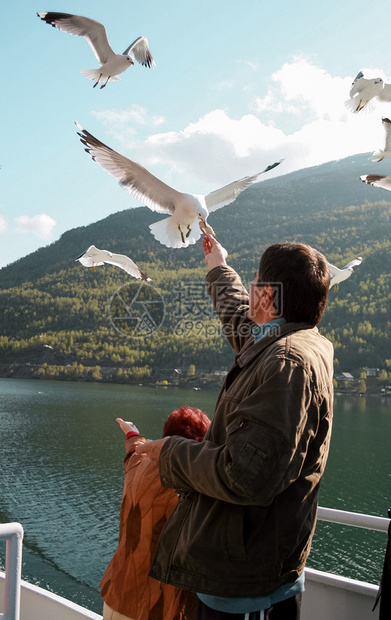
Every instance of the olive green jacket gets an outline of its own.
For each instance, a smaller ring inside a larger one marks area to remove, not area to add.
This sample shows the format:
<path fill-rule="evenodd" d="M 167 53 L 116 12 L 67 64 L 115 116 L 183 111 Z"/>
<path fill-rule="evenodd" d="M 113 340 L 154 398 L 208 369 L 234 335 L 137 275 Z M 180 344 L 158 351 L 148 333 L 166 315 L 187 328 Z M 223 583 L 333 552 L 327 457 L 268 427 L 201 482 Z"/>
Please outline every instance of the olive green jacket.
<path fill-rule="evenodd" d="M 173 436 L 164 445 L 158 462 L 162 486 L 176 489 L 180 495 L 178 504 L 162 531 L 151 567 L 150 575 L 163 582 L 217 596 L 248 597 L 267 595 L 282 585 L 296 580 L 303 570 L 308 556 L 316 520 L 318 489 L 328 456 L 333 412 L 333 346 L 313 327 L 306 324 L 287 323 L 255 344 L 250 330 L 255 324 L 247 319 L 248 295 L 235 271 L 227 266 L 214 268 L 207 276 L 209 292 L 230 342 L 238 354 L 218 398 L 213 421 L 202 443 Z"/>

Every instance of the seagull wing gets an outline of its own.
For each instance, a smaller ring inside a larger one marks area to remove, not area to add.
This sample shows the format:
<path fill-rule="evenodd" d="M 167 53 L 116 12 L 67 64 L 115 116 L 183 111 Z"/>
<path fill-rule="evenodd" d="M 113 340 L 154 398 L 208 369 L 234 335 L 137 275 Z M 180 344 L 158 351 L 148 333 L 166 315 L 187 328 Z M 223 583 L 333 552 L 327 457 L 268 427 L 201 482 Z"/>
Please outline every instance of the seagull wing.
<path fill-rule="evenodd" d="M 258 175 L 255 175 L 250 177 L 248 176 L 227 185 L 219 189 L 212 192 L 205 196 L 205 202 L 209 212 L 212 212 L 234 201 L 238 195 L 253 183 L 257 179 Z"/>
<path fill-rule="evenodd" d="M 264 170 L 252 176 L 247 176 L 241 179 L 231 183 L 205 196 L 205 202 L 209 212 L 212 212 L 234 201 L 239 194 L 252 184 L 257 181 L 258 177 L 262 174 L 269 171 L 279 165 L 284 160 L 281 160 L 270 165 Z"/>
<path fill-rule="evenodd" d="M 328 264 L 328 265 L 330 273 L 330 279 L 329 290 L 335 284 L 340 281 L 341 276 L 342 274 L 342 270 L 333 265 L 329 263 Z"/>
<path fill-rule="evenodd" d="M 384 88 L 383 88 L 377 96 L 379 100 L 388 102 L 391 101 L 391 84 L 384 83 Z"/>
<path fill-rule="evenodd" d="M 352 83 L 351 89 L 348 96 L 352 97 L 357 93 L 361 92 L 366 85 L 368 84 L 369 80 L 365 79 L 363 73 L 360 71 L 357 75 Z"/>
<path fill-rule="evenodd" d="M 170 187 L 153 175 L 141 165 L 129 159 L 115 151 L 101 142 L 93 136 L 80 125 L 76 123 L 79 130 L 78 134 L 82 143 L 94 161 L 104 170 L 116 178 L 124 189 L 135 198 L 146 205 L 152 210 L 160 213 L 173 214 L 175 210 L 175 206 L 183 196 L 183 194 Z"/>
<path fill-rule="evenodd" d="M 42 20 L 56 28 L 72 35 L 81 36 L 86 39 L 100 64 L 103 65 L 114 53 L 109 44 L 105 28 L 101 23 L 86 17 L 64 13 L 50 12 L 41 12 L 37 14 Z"/>
<path fill-rule="evenodd" d="M 136 278 L 151 281 L 137 266 L 130 258 L 125 255 L 118 254 L 114 254 L 106 250 L 101 250 L 92 245 L 74 261 L 79 261 L 84 267 L 96 267 L 104 265 L 105 263 L 114 265 L 124 270 L 129 274 Z"/>
<path fill-rule="evenodd" d="M 147 277 L 140 270 L 137 266 L 128 256 L 120 254 L 116 254 L 112 253 L 104 262 L 118 267 L 122 269 L 132 276 L 138 279 L 149 280 L 151 279 Z"/>
<path fill-rule="evenodd" d="M 103 265 L 105 260 L 110 254 L 110 253 L 104 250 L 100 250 L 93 245 L 87 247 L 89 248 L 74 260 L 79 261 L 83 266 L 88 267 L 95 267 Z"/>
<path fill-rule="evenodd" d="M 391 120 L 385 117 L 382 118 L 382 123 L 385 130 L 385 142 L 384 151 L 390 151 L 391 149 Z"/>
<path fill-rule="evenodd" d="M 371 157 L 372 161 L 377 162 L 383 160 L 386 155 L 387 157 L 391 150 L 391 122 L 388 118 L 384 117 L 382 119 L 382 124 L 385 131 L 384 144 L 384 149 L 379 149 L 374 152 Z"/>
<path fill-rule="evenodd" d="M 343 267 L 343 271 L 344 270 L 348 269 L 349 270 L 356 266 L 361 264 L 363 259 L 361 258 L 363 257 L 356 257 L 358 258 L 354 259 L 348 263 Z"/>
<path fill-rule="evenodd" d="M 363 175 L 359 177 L 364 183 L 372 185 L 375 187 L 379 187 L 391 191 L 391 176 L 379 175 L 369 174 L 371 175 Z"/>
<path fill-rule="evenodd" d="M 329 263 L 328 264 L 330 273 L 330 277 L 333 278 L 337 277 L 341 272 L 341 269 L 340 269 L 333 265 Z"/>
<path fill-rule="evenodd" d="M 122 53 L 126 55 L 130 52 L 132 52 L 137 62 L 143 65 L 143 66 L 151 68 L 156 66 L 149 47 L 148 40 L 146 36 L 140 36 Z"/>

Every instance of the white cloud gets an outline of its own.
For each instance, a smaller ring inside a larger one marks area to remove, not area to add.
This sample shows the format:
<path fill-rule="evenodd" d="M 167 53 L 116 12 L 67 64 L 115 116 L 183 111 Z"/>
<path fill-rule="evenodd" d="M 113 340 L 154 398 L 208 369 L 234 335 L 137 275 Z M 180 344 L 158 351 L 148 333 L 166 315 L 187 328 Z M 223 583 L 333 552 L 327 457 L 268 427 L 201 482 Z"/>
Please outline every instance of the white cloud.
<path fill-rule="evenodd" d="M 354 76 L 334 76 L 304 58 L 294 58 L 290 63 L 286 63 L 272 75 L 272 85 L 266 94 L 261 97 L 252 98 L 248 105 L 251 112 L 234 119 L 226 110 L 214 109 L 180 130 L 148 134 L 143 141 L 133 133 L 126 142 L 126 125 L 132 119 L 138 119 L 139 127 L 149 116 L 144 108 L 133 107 L 126 111 L 109 111 L 99 118 L 114 126 L 117 137 L 123 140 L 127 147 L 131 147 L 136 159 L 155 174 L 179 190 L 204 193 L 247 175 L 251 175 L 277 160 L 284 158 L 284 163 L 265 178 L 346 157 L 358 153 L 371 152 L 380 147 L 385 137 L 381 122 L 381 106 L 376 103 L 376 112 L 372 114 L 351 114 L 344 105 Z M 368 74 L 381 74 L 377 69 L 366 70 Z"/>
<path fill-rule="evenodd" d="M 5 232 L 8 228 L 7 222 L 4 216 L 0 215 L 0 233 L 3 232 Z"/>
<path fill-rule="evenodd" d="M 148 125 L 153 127 L 157 127 L 163 124 L 165 120 L 163 116 L 149 114 L 147 109 L 137 104 L 133 104 L 132 106 L 126 109 L 120 109 L 112 108 L 107 110 L 93 111 L 92 114 L 107 128 L 109 135 L 111 135 L 121 142 L 126 144 L 133 143 L 136 138 L 139 126 L 144 126 Z"/>
<path fill-rule="evenodd" d="M 280 145 L 284 143 L 285 135 L 278 129 L 265 125 L 252 114 L 248 114 L 239 119 L 231 119 L 224 110 L 214 110 L 180 131 L 150 135 L 139 148 L 138 160 L 151 169 L 152 166 L 163 165 L 166 170 L 165 179 L 186 191 L 204 192 L 241 177 L 261 170 L 267 165 L 281 158 Z M 190 187 L 185 188 L 187 183 L 191 183 Z"/>
<path fill-rule="evenodd" d="M 142 125 L 151 124 L 155 126 L 161 125 L 165 120 L 163 116 L 149 114 L 147 109 L 137 104 L 134 104 L 129 108 L 122 110 L 114 108 L 106 110 L 97 111 L 93 111 L 92 114 L 106 125 L 118 124 L 119 123 L 131 122 Z"/>
<path fill-rule="evenodd" d="M 47 239 L 51 236 L 54 226 L 56 225 L 56 221 L 47 214 L 40 214 L 35 216 L 31 217 L 23 215 L 16 218 L 15 217 L 18 229 L 18 232 L 27 233 L 32 233 L 36 236 L 43 239 Z"/>
<path fill-rule="evenodd" d="M 286 113 L 300 115 L 305 111 L 313 116 L 311 117 L 338 121 L 346 115 L 344 103 L 348 96 L 352 80 L 350 77 L 333 76 L 322 68 L 316 66 L 303 58 L 294 58 L 291 63 L 286 63 L 271 76 L 275 85 L 270 88 L 266 97 L 255 97 L 255 108 L 257 112 L 273 111 L 275 105 L 279 106 L 278 110 Z"/>

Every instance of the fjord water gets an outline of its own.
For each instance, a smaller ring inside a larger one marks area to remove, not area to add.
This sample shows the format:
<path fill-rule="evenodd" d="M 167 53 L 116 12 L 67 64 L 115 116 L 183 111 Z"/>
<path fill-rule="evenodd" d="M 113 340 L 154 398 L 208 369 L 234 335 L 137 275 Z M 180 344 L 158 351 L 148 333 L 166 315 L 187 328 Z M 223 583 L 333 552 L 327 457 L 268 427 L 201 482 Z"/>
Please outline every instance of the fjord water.
<path fill-rule="evenodd" d="M 24 526 L 24 539 L 22 578 L 70 599 L 99 613 L 102 607 L 99 591 L 99 581 L 116 547 L 123 477 L 124 436 L 114 418 L 121 417 L 133 421 L 143 434 L 153 439 L 158 438 L 167 415 L 175 408 L 187 404 L 201 408 L 212 417 L 218 392 L 116 385 L 0 379 L 0 522 L 18 521 Z M 389 447 L 391 432 L 391 399 L 336 396 L 334 426 L 330 455 L 320 494 L 320 505 L 386 517 L 391 503 L 391 459 Z M 318 522 L 308 566 L 379 584 L 386 543 L 386 534 Z M 4 569 L 5 545 L 0 547 L 0 567 Z"/>

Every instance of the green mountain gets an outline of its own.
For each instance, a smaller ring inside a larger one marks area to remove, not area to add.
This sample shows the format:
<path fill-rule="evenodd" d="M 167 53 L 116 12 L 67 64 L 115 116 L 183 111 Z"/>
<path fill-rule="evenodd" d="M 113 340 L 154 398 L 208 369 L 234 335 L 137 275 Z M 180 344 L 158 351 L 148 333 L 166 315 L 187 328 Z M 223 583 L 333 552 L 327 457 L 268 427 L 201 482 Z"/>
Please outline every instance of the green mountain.
<path fill-rule="evenodd" d="M 2 317 L 0 328 L 0 376 L 20 375 L 22 366 L 29 376 L 134 381 L 184 376 L 188 371 L 199 380 L 199 374 L 228 369 L 234 356 L 221 334 L 203 286 L 206 267 L 200 242 L 186 249 L 173 250 L 159 244 L 149 232 L 148 225 L 162 217 L 143 206 L 117 213 L 93 224 L 68 231 L 57 241 L 0 270 L 0 301 Z M 229 250 L 229 261 L 247 283 L 251 282 L 263 249 L 269 244 L 283 240 L 304 241 L 322 251 L 330 262 L 340 267 L 357 256 L 363 256 L 363 262 L 337 292 L 332 288 L 320 329 L 335 344 L 336 370 L 359 375 L 362 368 L 379 368 L 385 383 L 391 379 L 390 280 L 391 267 L 390 238 L 391 195 L 385 191 L 366 186 L 358 178 L 362 174 L 378 170 L 366 154 L 303 170 L 253 185 L 240 195 L 235 202 L 212 214 L 209 219 L 219 240 Z M 73 260 L 90 245 L 128 255 L 153 279 L 152 286 L 142 285 L 117 268 L 106 265 L 91 272 Z M 182 368 L 182 375 L 173 372 Z"/>

